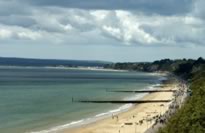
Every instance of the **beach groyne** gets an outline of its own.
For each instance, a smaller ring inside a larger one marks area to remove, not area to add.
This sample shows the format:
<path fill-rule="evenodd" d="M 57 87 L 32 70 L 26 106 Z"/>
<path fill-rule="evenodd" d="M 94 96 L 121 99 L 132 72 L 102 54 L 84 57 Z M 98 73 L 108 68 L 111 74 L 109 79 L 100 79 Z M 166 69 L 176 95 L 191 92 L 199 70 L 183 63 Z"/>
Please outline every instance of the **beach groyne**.
<path fill-rule="evenodd" d="M 150 131 L 153 133 L 157 131 L 167 120 L 169 118 L 168 115 L 170 115 L 174 114 L 177 109 L 184 103 L 186 96 L 186 89 L 183 82 L 182 83 L 178 80 L 175 80 L 175 82 L 171 82 L 164 87 L 160 87 L 159 89 L 152 91 L 152 89 L 150 94 L 145 91 L 147 95 L 143 98 L 139 100 L 121 100 L 117 101 L 111 100 L 99 100 L 93 99 L 95 100 L 87 99 L 76 99 L 72 102 L 92 103 L 97 104 L 105 104 L 109 103 L 114 104 L 133 104 L 133 107 L 127 111 L 119 114 L 114 114 L 108 118 L 104 120 L 97 122 L 94 124 L 86 125 L 81 128 L 70 130 L 68 130 L 64 133 L 87 133 L 91 132 L 96 133 L 102 133 L 106 132 L 113 133 L 142 133 Z"/>
<path fill-rule="evenodd" d="M 74 100 L 73 102 L 89 103 L 105 103 L 120 104 L 131 104 L 129 103 L 133 104 L 148 103 L 165 103 L 173 101 L 171 100 L 125 100 L 127 101 L 121 100 L 101 100 L 103 101 L 99 100 L 100 101 L 96 100 L 75 100 L 77 101 Z"/>
<path fill-rule="evenodd" d="M 175 92 L 178 90 L 118 90 L 110 91 L 112 90 L 109 91 L 108 89 L 108 92 L 116 92 L 129 93 L 152 93 L 165 92 Z"/>

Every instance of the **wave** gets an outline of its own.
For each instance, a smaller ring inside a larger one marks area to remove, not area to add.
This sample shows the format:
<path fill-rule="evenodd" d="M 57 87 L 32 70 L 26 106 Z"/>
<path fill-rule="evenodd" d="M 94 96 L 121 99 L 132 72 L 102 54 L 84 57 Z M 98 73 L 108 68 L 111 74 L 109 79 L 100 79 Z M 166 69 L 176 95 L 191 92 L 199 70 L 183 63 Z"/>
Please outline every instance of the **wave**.
<path fill-rule="evenodd" d="M 27 132 L 28 133 L 56 133 L 58 131 L 63 130 L 69 128 L 76 127 L 87 124 L 95 122 L 101 119 L 109 117 L 113 115 L 116 115 L 120 113 L 124 112 L 130 109 L 133 105 L 134 104 L 127 104 L 123 105 L 116 109 L 110 110 L 106 112 L 100 113 L 92 117 L 86 118 L 87 119 L 83 119 L 76 121 L 75 121 L 62 125 L 50 128 L 51 129 L 39 131 L 35 131 Z M 144 96 L 148 94 L 149 93 L 146 93 L 142 94 L 137 94 L 133 96 L 126 97 L 122 100 L 135 100 L 143 98 Z M 161 85 L 162 84 L 158 83 L 147 87 L 141 90 L 152 90 L 156 89 L 156 87 Z"/>
<path fill-rule="evenodd" d="M 32 131 L 28 133 L 50 133 L 58 131 L 69 127 L 73 125 L 79 124 L 84 122 L 84 119 L 81 120 L 75 121 L 74 121 L 70 123 L 63 125 L 57 126 L 47 130 L 37 131 Z"/>

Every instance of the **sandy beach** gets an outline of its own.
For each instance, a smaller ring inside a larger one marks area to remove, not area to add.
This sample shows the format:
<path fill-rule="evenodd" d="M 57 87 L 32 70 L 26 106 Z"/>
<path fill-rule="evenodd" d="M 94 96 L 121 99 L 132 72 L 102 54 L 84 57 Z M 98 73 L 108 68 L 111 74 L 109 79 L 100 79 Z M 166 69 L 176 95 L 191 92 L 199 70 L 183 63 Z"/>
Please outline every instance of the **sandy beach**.
<path fill-rule="evenodd" d="M 141 104 L 133 105 L 133 107 L 127 111 L 119 114 L 113 114 L 112 116 L 87 125 L 84 125 L 78 128 L 68 129 L 67 129 L 61 132 L 63 133 L 143 133 L 147 131 L 149 129 L 154 128 L 153 125 L 156 124 L 154 119 L 152 118 L 155 118 L 164 114 L 168 112 L 170 104 L 172 103 L 173 105 L 173 101 L 168 103 L 145 103 Z M 143 96 L 143 100 L 167 100 L 174 99 L 174 95 L 173 92 L 159 92 L 155 93 L 153 93 L 147 94 L 144 98 Z M 175 82 L 167 84 L 166 84 L 158 88 L 166 90 L 168 90 L 172 89 L 173 90 L 178 90 L 179 92 L 180 87 L 179 83 Z"/>

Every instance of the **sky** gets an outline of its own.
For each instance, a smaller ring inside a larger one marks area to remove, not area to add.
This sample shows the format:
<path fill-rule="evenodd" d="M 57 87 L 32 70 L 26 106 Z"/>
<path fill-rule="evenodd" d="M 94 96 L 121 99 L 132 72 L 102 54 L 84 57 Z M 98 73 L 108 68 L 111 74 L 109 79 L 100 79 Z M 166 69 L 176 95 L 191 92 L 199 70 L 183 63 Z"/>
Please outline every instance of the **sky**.
<path fill-rule="evenodd" d="M 127 62 L 150 61 L 166 58 L 176 59 L 183 58 L 191 58 L 195 59 L 199 57 L 205 57 L 205 45 L 204 41 L 205 37 L 205 0 L 0 0 L 0 56 L 5 57 L 43 58 L 44 59 L 65 59 L 88 60 L 100 60 L 118 62 Z"/>

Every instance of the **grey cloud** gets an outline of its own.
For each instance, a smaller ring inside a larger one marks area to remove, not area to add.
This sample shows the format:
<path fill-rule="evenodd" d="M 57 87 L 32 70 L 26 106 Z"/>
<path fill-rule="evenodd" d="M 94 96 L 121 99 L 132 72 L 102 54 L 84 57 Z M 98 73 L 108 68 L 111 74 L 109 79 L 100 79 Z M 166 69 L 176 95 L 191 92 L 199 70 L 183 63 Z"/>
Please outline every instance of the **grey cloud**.
<path fill-rule="evenodd" d="M 203 0 L 197 0 L 194 5 L 194 7 L 192 15 L 193 15 L 200 18 L 205 20 L 205 7 L 204 9 L 205 5 L 205 1 Z"/>
<path fill-rule="evenodd" d="M 141 27 L 145 32 L 149 33 L 155 37 L 159 40 L 160 40 L 160 43 L 165 44 L 173 44 L 180 45 L 191 44 L 204 45 L 203 38 L 204 38 L 203 35 L 205 32 L 204 24 L 202 23 L 198 23 L 198 19 L 193 17 L 188 16 L 190 17 L 184 16 L 186 17 L 173 17 L 164 19 L 160 17 L 158 18 L 154 21 L 153 20 L 153 24 L 145 24 L 143 25 L 142 23 Z M 154 24 L 156 21 L 157 23 L 158 24 Z"/>
<path fill-rule="evenodd" d="M 32 10 L 31 10 L 30 6 L 26 5 L 26 3 L 22 1 L 9 0 L 5 1 L 7 0 L 1 0 L 0 3 L 0 16 L 4 16 L 17 15 L 21 14 L 22 15 L 27 15 L 31 14 Z"/>
<path fill-rule="evenodd" d="M 67 8 L 71 8 L 88 9 L 94 9 L 117 10 L 136 10 L 144 13 L 151 14 L 171 15 L 180 14 L 185 14 L 191 10 L 194 0 L 63 0 L 59 1 L 53 0 L 23 0 L 26 2 L 33 5 L 38 6 L 55 6 Z"/>
<path fill-rule="evenodd" d="M 94 20 L 93 22 L 93 17 L 89 14 L 90 13 L 83 10 L 71 10 L 69 11 L 64 13 L 63 17 L 60 18 L 59 21 L 61 24 L 65 25 L 69 24 L 75 28 L 75 29 L 80 31 L 82 32 L 86 32 L 92 30 L 96 28 L 95 25 Z"/>
<path fill-rule="evenodd" d="M 36 21 L 34 19 L 30 18 L 27 16 L 21 16 L 11 15 L 9 16 L 1 16 L 0 19 L 0 23 L 7 25 L 11 25 L 12 27 L 12 25 L 17 26 L 26 27 L 30 27 L 36 24 Z"/>

